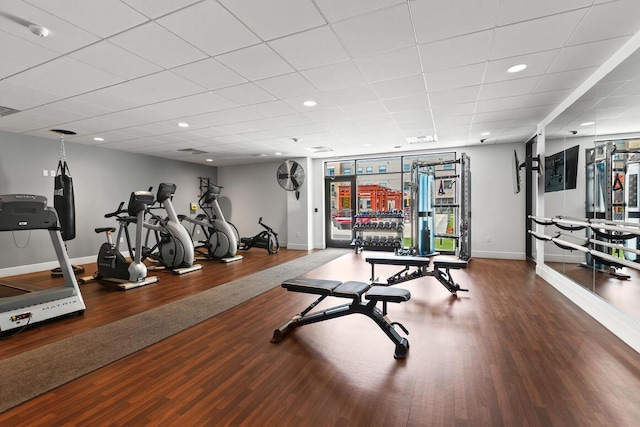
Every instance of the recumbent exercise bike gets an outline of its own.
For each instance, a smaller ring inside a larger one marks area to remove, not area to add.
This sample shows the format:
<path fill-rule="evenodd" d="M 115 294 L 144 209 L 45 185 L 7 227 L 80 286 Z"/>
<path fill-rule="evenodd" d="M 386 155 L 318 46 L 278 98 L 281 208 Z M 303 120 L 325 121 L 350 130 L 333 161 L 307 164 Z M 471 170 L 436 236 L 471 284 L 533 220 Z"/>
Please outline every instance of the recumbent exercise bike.
<path fill-rule="evenodd" d="M 243 250 L 248 250 L 254 247 L 266 249 L 270 255 L 279 252 L 279 243 L 277 233 L 273 231 L 273 229 L 262 222 L 262 217 L 260 217 L 258 222 L 265 230 L 252 237 L 244 237 L 240 239 L 240 244 L 238 249 Z"/>

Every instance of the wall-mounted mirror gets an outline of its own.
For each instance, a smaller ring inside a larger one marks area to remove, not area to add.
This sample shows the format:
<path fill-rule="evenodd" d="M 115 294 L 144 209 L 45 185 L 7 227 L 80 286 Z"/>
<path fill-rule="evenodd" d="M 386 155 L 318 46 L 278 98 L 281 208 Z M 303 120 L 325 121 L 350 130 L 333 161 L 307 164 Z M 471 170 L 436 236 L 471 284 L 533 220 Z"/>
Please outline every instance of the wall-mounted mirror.
<path fill-rule="evenodd" d="M 640 223 L 639 184 L 640 162 L 640 50 L 622 62 L 550 123 L 545 129 L 544 180 L 539 183 L 544 186 L 545 217 L 550 218 L 560 216 L 578 219 L 596 218 L 631 223 Z M 640 319 L 640 272 L 623 264 L 604 262 L 578 250 L 571 250 L 547 243 L 545 247 L 545 263 L 629 315 Z M 640 263 L 639 239 L 627 239 L 614 242 L 631 250 L 620 251 L 613 247 L 599 247 L 604 251 L 621 260 Z M 595 238 L 589 230 L 565 230 L 547 225 L 545 233 L 581 245 Z"/>

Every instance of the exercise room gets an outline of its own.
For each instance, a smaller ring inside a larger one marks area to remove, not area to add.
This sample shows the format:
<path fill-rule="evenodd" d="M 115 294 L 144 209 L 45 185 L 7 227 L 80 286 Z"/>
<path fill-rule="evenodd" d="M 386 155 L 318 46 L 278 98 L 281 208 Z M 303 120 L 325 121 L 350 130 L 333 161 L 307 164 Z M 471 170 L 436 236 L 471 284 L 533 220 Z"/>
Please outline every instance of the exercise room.
<path fill-rule="evenodd" d="M 167 2 L 136 0 L 14 0 L 0 5 L 0 426 L 146 425 L 259 426 L 636 426 L 640 415 L 640 60 L 640 2 L 633 0 L 570 0 L 560 2 L 431 0 L 190 0 Z"/>

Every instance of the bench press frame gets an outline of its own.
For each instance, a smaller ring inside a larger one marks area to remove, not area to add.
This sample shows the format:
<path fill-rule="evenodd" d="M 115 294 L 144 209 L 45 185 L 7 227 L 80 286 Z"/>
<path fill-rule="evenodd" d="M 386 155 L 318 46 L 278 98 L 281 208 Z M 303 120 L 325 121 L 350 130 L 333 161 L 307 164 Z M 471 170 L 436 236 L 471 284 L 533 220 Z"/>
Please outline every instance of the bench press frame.
<path fill-rule="evenodd" d="M 468 263 L 461 260 L 453 260 L 435 259 L 433 262 L 433 269 L 429 270 L 429 266 L 431 262 L 430 257 L 397 255 L 382 255 L 368 256 L 364 259 L 371 265 L 371 281 L 373 285 L 389 286 L 423 277 L 435 277 L 452 295 L 457 296 L 457 291 L 464 292 L 468 292 L 468 289 L 461 288 L 453 279 L 449 269 L 457 269 L 466 268 Z M 387 283 L 379 283 L 375 274 L 375 265 L 391 265 L 404 267 L 400 271 L 391 276 L 387 279 Z M 409 271 L 413 266 L 414 270 L 410 272 Z"/>
<path fill-rule="evenodd" d="M 373 320 L 395 345 L 394 358 L 399 359 L 406 358 L 410 343 L 396 331 L 395 326 L 399 326 L 406 335 L 410 334 L 403 325 L 397 322 L 391 322 L 386 316 L 386 302 L 402 302 L 410 300 L 410 292 L 404 289 L 371 285 L 364 282 L 343 282 L 331 280 L 299 278 L 295 278 L 283 282 L 281 286 L 289 291 L 319 295 L 319 297 L 300 313 L 279 328 L 275 330 L 271 339 L 271 343 L 278 343 L 292 330 L 302 326 L 357 313 L 365 315 Z M 309 314 L 311 310 L 329 296 L 353 299 L 351 303 L 342 304 Z M 384 312 L 377 308 L 377 302 L 384 302 Z M 368 300 L 365 304 L 362 300 L 363 296 Z"/>

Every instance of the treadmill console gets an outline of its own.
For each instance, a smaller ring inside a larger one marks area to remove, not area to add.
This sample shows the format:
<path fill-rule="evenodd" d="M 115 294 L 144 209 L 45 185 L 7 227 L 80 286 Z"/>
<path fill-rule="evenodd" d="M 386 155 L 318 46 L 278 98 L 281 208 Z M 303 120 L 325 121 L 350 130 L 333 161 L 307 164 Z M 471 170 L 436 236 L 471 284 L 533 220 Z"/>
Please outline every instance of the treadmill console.
<path fill-rule="evenodd" d="M 7 195 L 0 195 L 0 231 L 30 230 L 35 229 L 55 229 L 57 226 L 58 218 L 55 210 L 51 207 L 47 207 L 47 198 L 43 196 L 27 194 L 11 194 Z"/>

